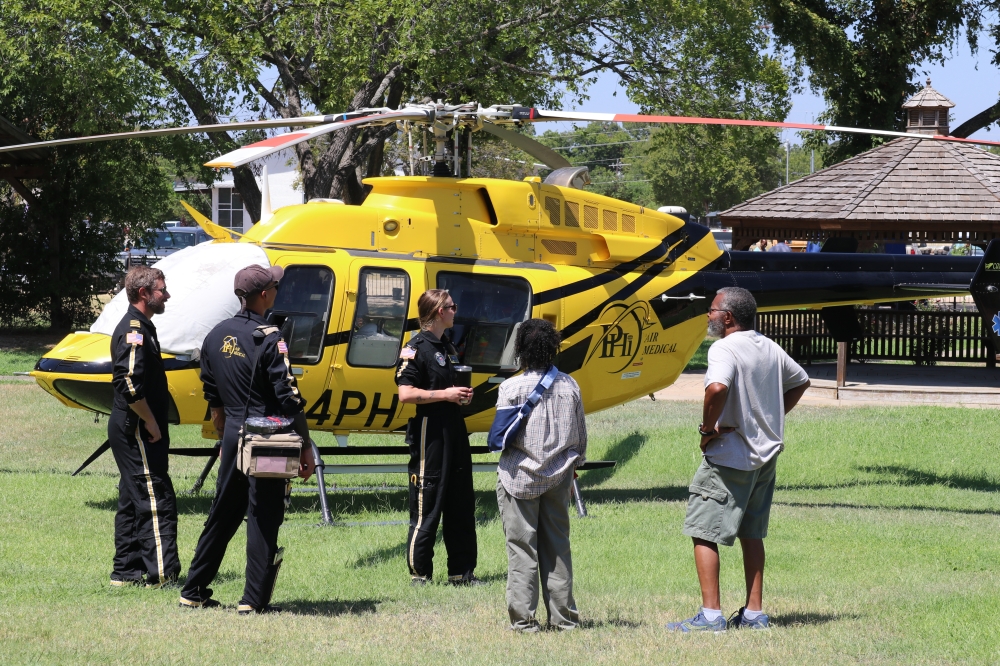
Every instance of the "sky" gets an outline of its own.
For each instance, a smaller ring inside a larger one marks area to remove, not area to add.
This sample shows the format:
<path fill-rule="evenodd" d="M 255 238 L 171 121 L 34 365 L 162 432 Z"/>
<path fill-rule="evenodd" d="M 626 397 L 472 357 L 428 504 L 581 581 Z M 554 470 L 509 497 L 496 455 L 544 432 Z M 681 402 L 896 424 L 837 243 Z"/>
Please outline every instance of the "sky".
<path fill-rule="evenodd" d="M 934 88 L 955 103 L 952 115 L 954 128 L 1000 99 L 1000 69 L 990 62 L 992 55 L 985 47 L 989 44 L 982 38 L 978 55 L 972 55 L 966 43 L 961 41 L 944 64 L 926 63 L 918 68 L 916 79 L 922 85 L 929 75 Z M 565 110 L 614 113 L 638 113 L 638 106 L 629 100 L 613 74 L 603 74 L 589 90 L 590 100 L 578 106 L 566 104 Z M 813 123 L 825 106 L 822 97 L 807 90 L 793 96 L 787 122 Z M 994 128 L 992 132 L 983 129 L 971 137 L 1000 141 L 1000 128 Z M 572 129 L 571 123 L 546 123 L 545 129 L 561 131 Z M 800 143 L 797 130 L 783 131 L 782 140 Z"/>

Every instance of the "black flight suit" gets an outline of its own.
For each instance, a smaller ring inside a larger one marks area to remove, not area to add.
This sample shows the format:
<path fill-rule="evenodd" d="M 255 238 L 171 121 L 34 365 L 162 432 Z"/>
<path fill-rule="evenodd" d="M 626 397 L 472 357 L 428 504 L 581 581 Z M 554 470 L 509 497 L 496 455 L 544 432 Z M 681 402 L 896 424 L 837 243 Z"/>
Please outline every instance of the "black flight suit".
<path fill-rule="evenodd" d="M 416 416 L 408 422 L 406 437 L 411 456 L 408 467 L 410 522 L 406 554 L 411 575 L 430 579 L 433 572 L 433 550 L 438 524 L 443 514 L 443 537 L 448 556 L 449 581 L 470 576 L 476 567 L 477 558 L 471 452 L 466 426 L 457 403 L 443 402 L 416 405 Z M 457 353 L 445 334 L 442 341 L 428 331 L 422 331 L 403 346 L 397 368 L 396 383 L 426 390 L 440 390 L 455 386 L 454 365 L 458 364 Z"/>
<path fill-rule="evenodd" d="M 108 424 L 109 443 L 120 472 L 118 508 L 115 519 L 115 555 L 111 581 L 128 583 L 139 582 L 145 574 L 147 584 L 156 585 L 173 579 L 181 572 L 177 551 L 177 515 L 175 494 L 168 472 L 168 422 L 169 392 L 155 327 L 134 305 L 130 305 L 124 317 L 115 329 L 111 342 L 113 405 Z M 149 434 L 140 418 L 128 405 L 145 398 L 160 430 L 161 439 L 154 443 L 149 443 Z"/>
<path fill-rule="evenodd" d="M 182 604 L 198 605 L 212 596 L 209 586 L 217 574 L 229 543 L 246 515 L 247 519 L 247 556 L 245 589 L 240 605 L 259 610 L 265 608 L 270 600 L 277 574 L 276 556 L 278 532 L 284 518 L 286 479 L 248 477 L 236 468 L 237 443 L 248 398 L 247 392 L 253 374 L 253 386 L 249 396 L 248 416 L 297 416 L 304 407 L 288 358 L 287 348 L 277 328 L 269 325 L 264 318 L 250 311 L 243 311 L 213 328 L 206 337 L 201 352 L 201 376 L 205 395 L 210 407 L 224 407 L 226 419 L 215 498 L 197 546 L 182 595 Z M 256 329 L 267 335 L 261 341 L 253 336 Z M 257 358 L 256 372 L 253 371 L 255 354 Z"/>

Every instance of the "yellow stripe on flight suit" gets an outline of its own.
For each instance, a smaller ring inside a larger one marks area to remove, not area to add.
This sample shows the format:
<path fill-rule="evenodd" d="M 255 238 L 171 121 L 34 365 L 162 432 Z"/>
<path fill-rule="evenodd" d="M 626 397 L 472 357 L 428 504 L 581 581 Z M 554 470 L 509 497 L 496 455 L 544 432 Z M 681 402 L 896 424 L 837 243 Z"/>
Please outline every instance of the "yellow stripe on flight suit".
<path fill-rule="evenodd" d="M 126 376 L 126 383 L 130 393 L 134 396 L 136 392 L 132 383 L 131 378 L 134 373 L 135 353 L 137 345 L 136 343 L 132 343 L 130 352 L 129 365 L 129 370 Z"/>
<path fill-rule="evenodd" d="M 428 417 L 424 416 L 422 420 L 420 440 L 420 469 L 418 483 L 418 517 L 417 524 L 414 530 L 409 549 L 409 561 L 411 572 L 415 572 L 414 563 L 414 552 L 416 539 L 423 520 L 423 503 L 425 464 L 425 452 L 426 432 Z"/>
<path fill-rule="evenodd" d="M 161 584 L 164 580 L 163 559 L 162 545 L 158 521 L 158 513 L 155 495 L 147 458 L 143 442 L 141 438 L 140 426 L 137 425 L 136 433 L 136 437 L 143 462 L 144 474 L 146 478 L 147 486 L 150 502 L 155 543 L 156 543 L 157 560 L 159 573 L 159 580 Z"/>

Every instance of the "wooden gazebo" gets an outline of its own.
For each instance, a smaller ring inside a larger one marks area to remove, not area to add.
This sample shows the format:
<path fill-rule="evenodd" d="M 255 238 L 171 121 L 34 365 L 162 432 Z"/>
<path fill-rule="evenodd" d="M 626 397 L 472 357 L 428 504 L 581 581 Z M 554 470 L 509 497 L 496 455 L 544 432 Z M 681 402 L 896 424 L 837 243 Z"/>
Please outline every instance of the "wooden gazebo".
<path fill-rule="evenodd" d="M 733 250 L 746 250 L 760 238 L 822 242 L 831 237 L 853 237 L 859 241 L 859 251 L 889 244 L 963 241 L 981 245 L 1000 236 L 1000 157 L 978 146 L 921 139 L 900 138 L 745 202 L 719 214 L 723 227 L 733 227 Z M 955 105 L 935 90 L 928 85 L 902 105 L 907 111 L 909 133 L 948 134 L 948 111 Z"/>

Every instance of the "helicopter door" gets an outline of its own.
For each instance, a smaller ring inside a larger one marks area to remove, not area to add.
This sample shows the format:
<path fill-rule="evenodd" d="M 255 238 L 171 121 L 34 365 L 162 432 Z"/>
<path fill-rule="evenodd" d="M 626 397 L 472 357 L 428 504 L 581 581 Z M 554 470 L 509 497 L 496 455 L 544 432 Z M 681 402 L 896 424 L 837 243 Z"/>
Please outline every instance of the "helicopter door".
<path fill-rule="evenodd" d="M 414 280 L 405 269 L 374 266 L 359 260 L 352 267 L 341 330 L 350 332 L 347 350 L 332 381 L 331 419 L 334 430 L 394 429 L 404 424 L 394 380 L 394 372 L 407 326 Z"/>
<path fill-rule="evenodd" d="M 334 350 L 327 342 L 327 332 L 334 292 L 335 278 L 331 267 L 319 265 L 284 265 L 284 273 L 269 319 L 276 325 L 280 327 L 288 348 L 289 359 L 301 393 L 306 402 L 307 409 L 319 402 L 324 393 Z"/>

